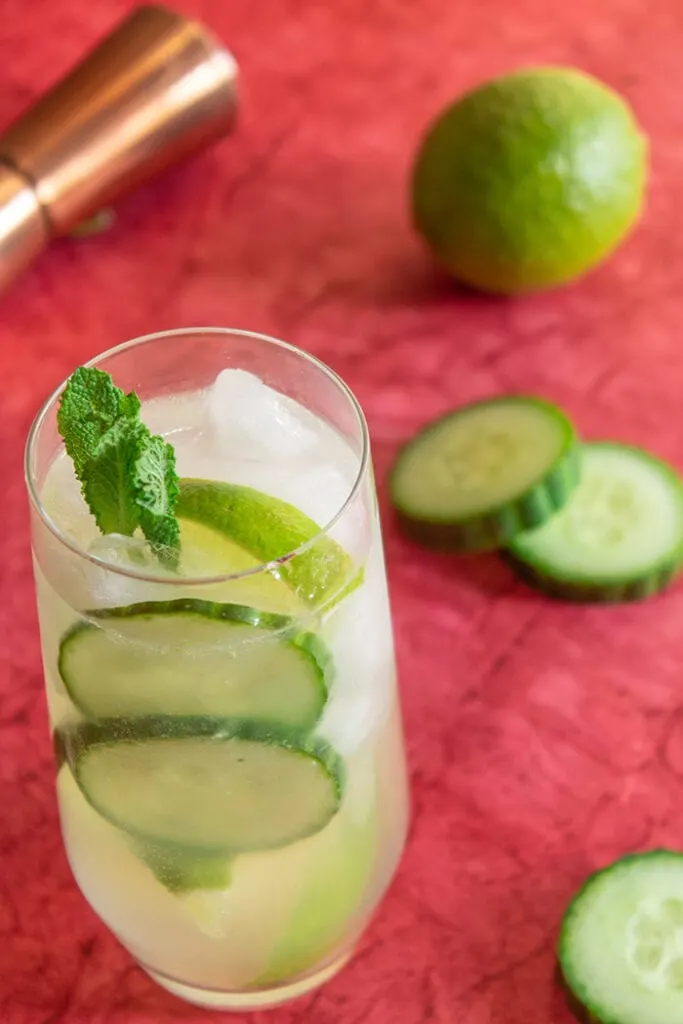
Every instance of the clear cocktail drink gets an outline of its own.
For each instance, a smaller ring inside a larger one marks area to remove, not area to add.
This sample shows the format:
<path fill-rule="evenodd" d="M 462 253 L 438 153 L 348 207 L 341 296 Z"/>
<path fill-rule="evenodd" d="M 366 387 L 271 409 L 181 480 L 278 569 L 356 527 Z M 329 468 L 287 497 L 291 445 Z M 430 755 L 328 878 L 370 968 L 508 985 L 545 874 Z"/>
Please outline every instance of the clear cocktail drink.
<path fill-rule="evenodd" d="M 95 362 L 126 390 L 134 388 L 142 401 L 141 420 L 173 445 L 179 478 L 180 559 L 171 565 L 139 534 L 100 533 L 55 428 L 58 395 L 49 400 L 33 427 L 27 455 L 37 593 L 48 701 L 58 763 L 57 786 L 65 847 L 76 879 L 88 902 L 136 959 L 159 983 L 192 1002 L 231 1009 L 271 1005 L 307 991 L 330 976 L 346 961 L 395 870 L 405 840 L 407 813 L 405 770 L 381 536 L 364 422 L 355 400 L 337 377 L 316 361 L 281 343 L 241 332 L 179 331 L 123 345 Z"/>

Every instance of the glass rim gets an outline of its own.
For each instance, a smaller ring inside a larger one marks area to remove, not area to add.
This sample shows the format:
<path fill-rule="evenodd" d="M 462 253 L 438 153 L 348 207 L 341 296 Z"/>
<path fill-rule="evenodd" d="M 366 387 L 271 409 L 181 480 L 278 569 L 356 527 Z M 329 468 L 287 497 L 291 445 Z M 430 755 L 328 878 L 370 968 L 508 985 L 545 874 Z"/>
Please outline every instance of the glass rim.
<path fill-rule="evenodd" d="M 352 409 L 360 430 L 361 444 L 359 464 L 352 484 L 344 500 L 333 516 L 310 539 L 279 557 L 237 572 L 197 576 L 175 576 L 143 571 L 111 564 L 105 559 L 88 551 L 65 533 L 46 511 L 37 488 L 32 462 L 37 440 L 48 416 L 66 385 L 67 377 L 44 400 L 37 412 L 28 433 L 24 455 L 24 478 L 31 505 L 45 527 L 59 543 L 73 553 L 100 568 L 127 578 L 176 586 L 214 585 L 246 578 L 274 570 L 302 554 L 328 535 L 341 519 L 358 494 L 368 468 L 370 447 L 368 425 L 362 409 L 352 390 L 338 374 L 319 358 L 292 344 L 262 333 L 236 328 L 212 327 L 184 327 L 145 334 L 134 338 L 107 349 L 80 365 L 89 367 L 96 366 L 106 359 L 137 347 L 167 338 L 202 335 L 229 336 L 254 339 L 293 354 L 321 373 L 342 393 Z"/>

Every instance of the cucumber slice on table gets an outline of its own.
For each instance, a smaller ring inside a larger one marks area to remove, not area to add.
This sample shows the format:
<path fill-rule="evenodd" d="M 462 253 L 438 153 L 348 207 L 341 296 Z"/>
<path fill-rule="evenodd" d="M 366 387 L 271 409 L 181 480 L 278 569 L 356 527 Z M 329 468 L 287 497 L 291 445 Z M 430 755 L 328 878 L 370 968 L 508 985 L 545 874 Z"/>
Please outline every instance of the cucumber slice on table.
<path fill-rule="evenodd" d="M 361 580 L 359 575 L 354 579 L 354 566 L 350 557 L 336 541 L 321 533 L 321 527 L 294 506 L 275 497 L 246 486 L 207 480 L 181 478 L 176 513 L 180 519 L 194 522 L 211 529 L 239 546 L 263 563 L 275 562 L 278 576 L 287 583 L 303 603 L 314 605 L 330 601 Z M 284 560 L 288 555 L 308 544 L 297 556 Z"/>
<path fill-rule="evenodd" d="M 332 671 L 332 660 L 321 640 L 311 633 L 296 633 L 292 619 L 241 606 L 190 599 L 155 602 L 90 612 L 95 622 L 79 623 L 62 638 L 59 655 L 59 672 L 72 701 L 87 718 L 165 714 L 245 717 L 303 728 L 314 726 L 325 704 Z"/>
<path fill-rule="evenodd" d="M 298 739 L 250 721 L 195 717 L 154 716 L 131 719 L 116 719 L 78 726 L 63 733 L 62 740 L 78 786 L 93 808 L 144 848 L 148 863 L 166 849 L 181 856 L 185 866 L 192 857 L 212 859 L 284 846 L 322 830 L 338 810 L 342 793 L 342 769 L 340 760 L 328 745 L 305 736 Z"/>
<path fill-rule="evenodd" d="M 518 535 L 509 544 L 511 564 L 525 579 L 554 596 L 568 599 L 594 601 L 621 601 L 642 599 L 661 590 L 672 580 L 683 564 L 683 482 L 673 468 L 639 448 L 614 442 L 595 442 L 581 447 L 581 483 L 565 507 L 550 521 L 537 529 Z"/>
<path fill-rule="evenodd" d="M 503 396 L 468 405 L 449 414 L 426 427 L 400 451 L 390 477 L 391 498 L 403 525 L 414 538 L 437 548 L 472 551 L 501 547 L 519 532 L 544 522 L 566 502 L 578 481 L 577 439 L 572 425 L 560 408 L 540 399 L 526 396 Z"/>
<path fill-rule="evenodd" d="M 558 952 L 563 977 L 571 993 L 592 1019 L 605 1024 L 677 1024 L 683 1020 L 683 855 L 665 850 L 656 850 L 649 853 L 627 856 L 589 878 L 568 908 L 562 924 Z"/>

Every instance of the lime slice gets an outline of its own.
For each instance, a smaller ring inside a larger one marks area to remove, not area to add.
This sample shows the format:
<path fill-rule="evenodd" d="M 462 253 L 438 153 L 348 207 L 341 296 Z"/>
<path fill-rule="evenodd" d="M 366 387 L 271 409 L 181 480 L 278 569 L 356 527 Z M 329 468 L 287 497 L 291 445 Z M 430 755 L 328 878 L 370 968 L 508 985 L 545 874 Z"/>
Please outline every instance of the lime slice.
<path fill-rule="evenodd" d="M 331 835 L 327 850 L 318 859 L 305 883 L 287 926 L 276 945 L 265 969 L 252 985 L 272 985 L 305 972 L 326 959 L 346 937 L 355 920 L 364 909 L 364 896 L 370 887 L 377 858 L 379 820 L 375 787 L 374 769 L 370 763 L 368 772 L 363 772 L 357 779 L 356 792 L 347 791 L 347 799 L 335 825 L 334 843 Z M 362 815 L 354 815 L 351 803 L 357 804 L 360 798 L 363 805 Z"/>
<path fill-rule="evenodd" d="M 174 894 L 183 894 L 197 891 L 204 892 L 227 889 L 231 881 L 232 871 L 232 860 L 224 856 L 205 856 L 176 847 L 142 840 L 131 840 L 131 847 L 136 856 L 146 864 L 164 887 Z"/>
<path fill-rule="evenodd" d="M 302 602 L 310 606 L 328 602 L 338 596 L 353 580 L 355 570 L 352 560 L 338 543 L 325 535 L 320 536 L 321 527 L 292 505 L 250 487 L 208 480 L 182 479 L 176 511 L 184 530 L 186 521 L 205 527 L 241 549 L 256 560 L 256 564 L 279 563 L 275 570 L 279 578 L 286 583 Z M 279 561 L 309 542 L 311 546 L 286 561 Z"/>
<path fill-rule="evenodd" d="M 302 615 L 306 610 L 306 606 L 288 584 L 274 572 L 256 571 L 249 575 L 250 570 L 257 570 L 263 562 L 221 532 L 188 519 L 182 519 L 180 523 L 181 549 L 180 574 L 188 578 L 211 577 L 232 574 L 248 574 L 219 583 L 202 587 L 202 593 L 217 601 L 227 602 L 259 608 L 263 611 L 292 615 Z"/>

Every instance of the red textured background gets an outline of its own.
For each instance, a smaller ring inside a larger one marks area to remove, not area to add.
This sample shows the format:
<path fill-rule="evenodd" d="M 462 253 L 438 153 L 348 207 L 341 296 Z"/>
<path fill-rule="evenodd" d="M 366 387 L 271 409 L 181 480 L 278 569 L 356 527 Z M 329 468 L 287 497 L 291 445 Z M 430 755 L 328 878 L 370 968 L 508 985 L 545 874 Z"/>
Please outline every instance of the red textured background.
<path fill-rule="evenodd" d="M 38 653 L 21 466 L 23 440 L 38 403 L 75 365 L 108 346 L 147 330 L 209 323 L 265 330 L 297 343 L 327 360 L 353 387 L 369 416 L 382 499 L 387 468 L 398 444 L 428 418 L 456 403 L 506 389 L 535 390 L 565 404 L 588 436 L 610 434 L 651 447 L 683 468 L 683 105 L 679 96 L 683 22 L 679 0 L 459 0 L 259 0 L 180 0 L 183 9 L 203 17 L 233 45 L 244 71 L 244 115 L 236 137 L 124 203 L 117 228 L 103 237 L 59 244 L 0 301 L 0 478 L 2 485 L 0 543 L 0 1020 L 5 1024 L 148 1024 L 218 1022 L 221 1016 L 186 1007 L 147 981 L 90 912 L 71 879 L 59 840 Z M 570 1019 L 553 981 L 553 947 L 562 907 L 584 874 L 620 852 L 661 843 L 683 846 L 683 590 L 638 607 L 606 609 L 557 606 L 528 593 L 493 556 L 464 562 L 420 552 L 401 538 L 386 514 L 386 536 L 414 797 L 412 836 L 401 871 L 352 965 L 321 992 L 277 1012 L 253 1015 L 254 1024 L 565 1024 Z M 653 169 L 649 208 L 638 232 L 609 264 L 573 288 L 521 301 L 496 301 L 459 293 L 438 277 L 408 228 L 405 179 L 418 132 L 445 100 L 490 74 L 532 62 L 570 62 L 596 74 L 628 95 L 653 142 Z M 0 122 L 7 121 L 129 8 L 117 0 L 5 0 L 0 18 Z"/>

